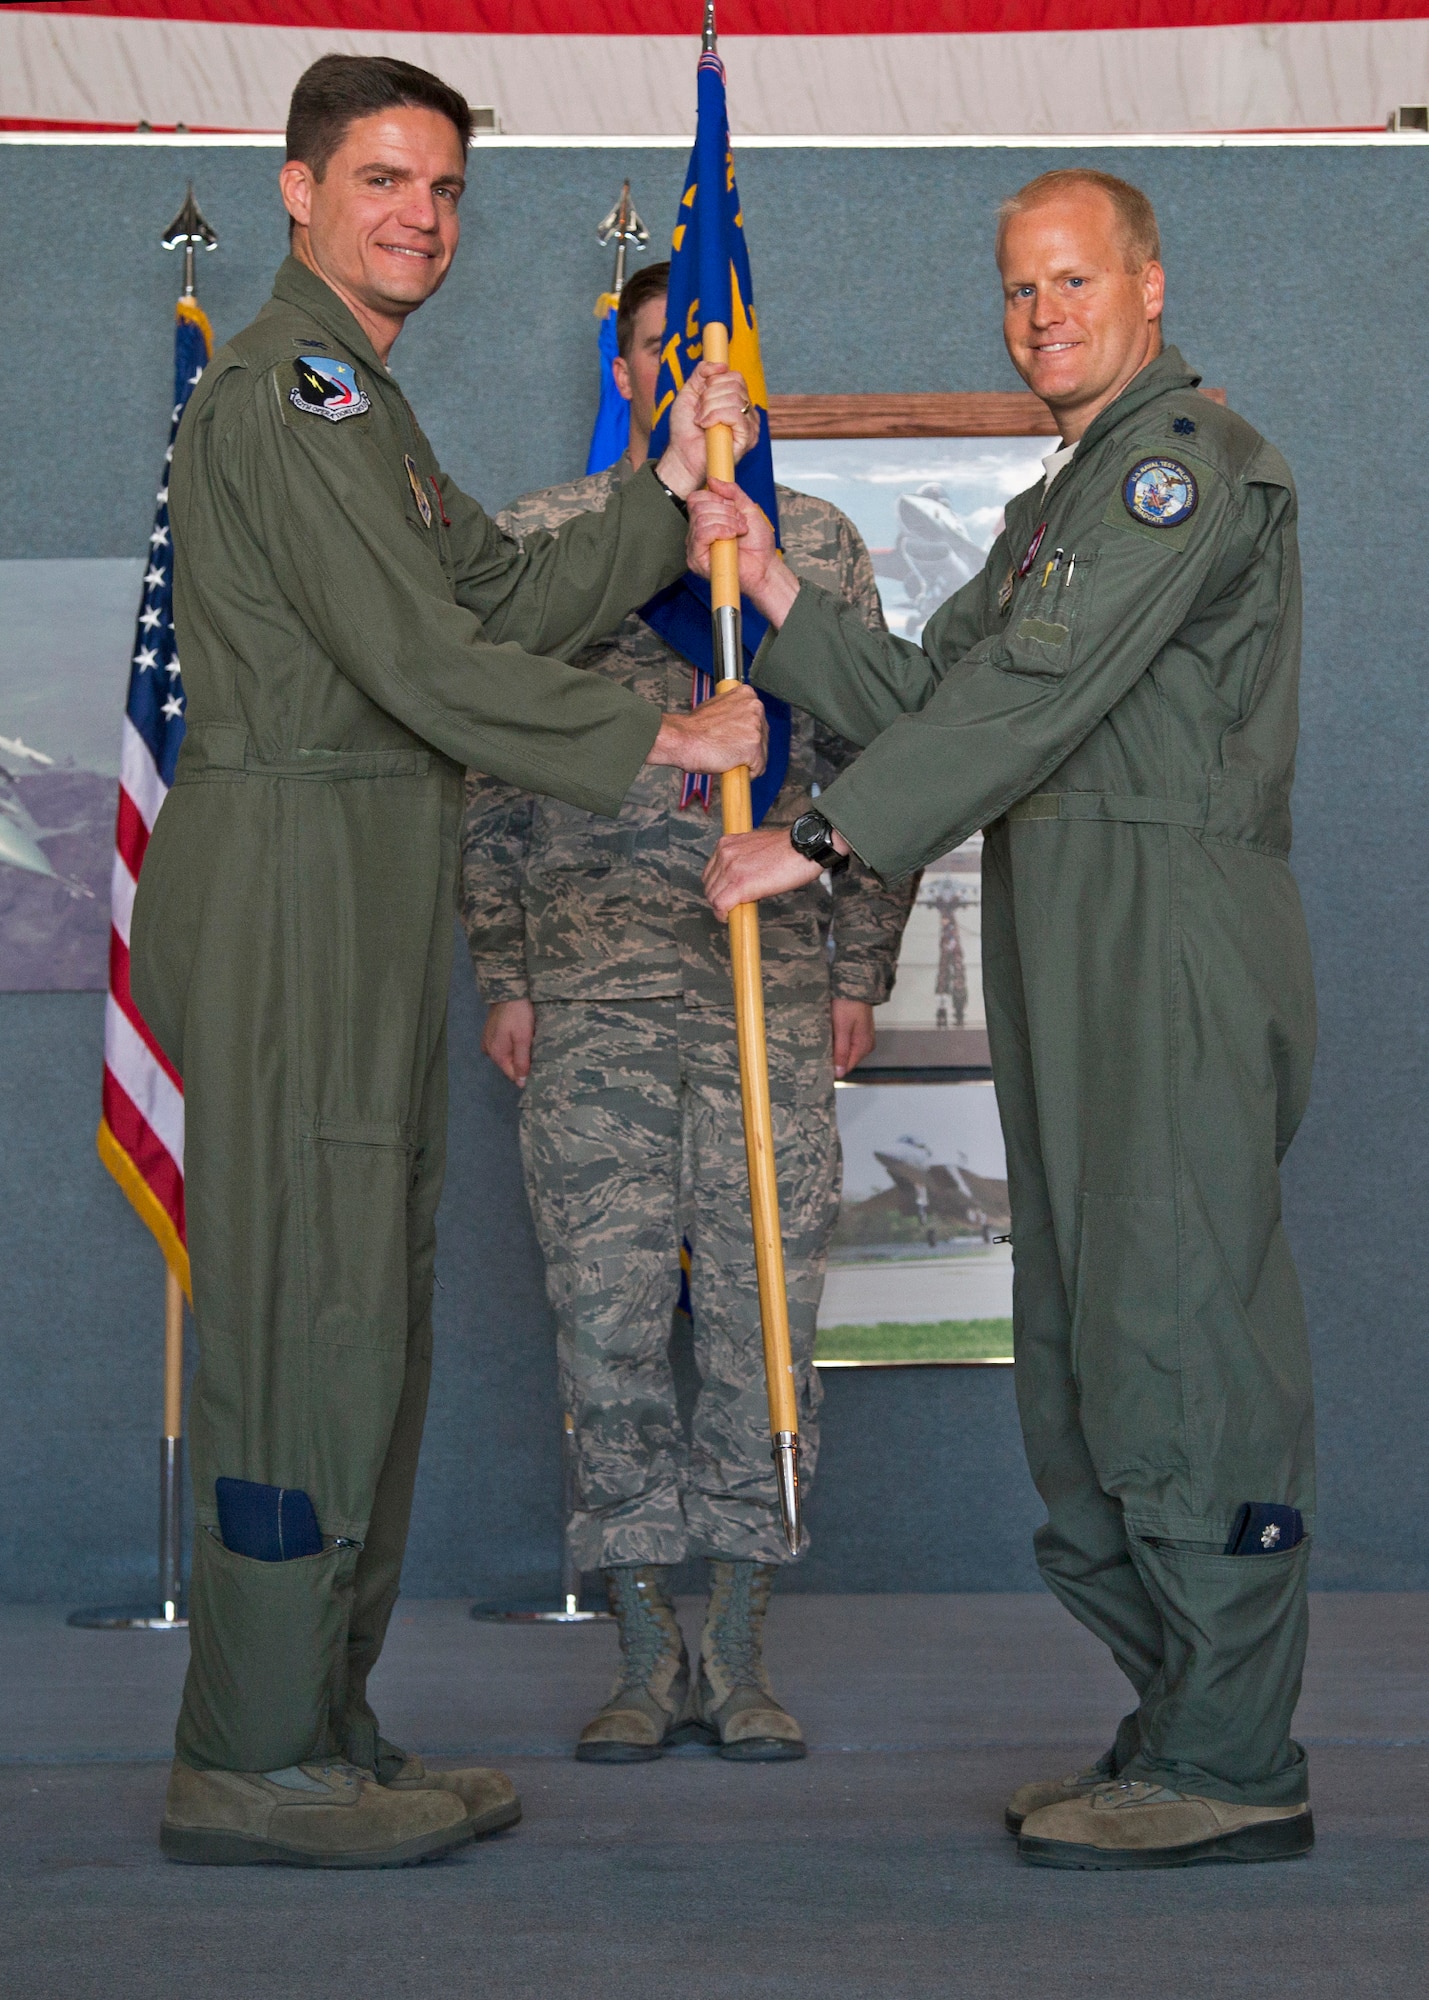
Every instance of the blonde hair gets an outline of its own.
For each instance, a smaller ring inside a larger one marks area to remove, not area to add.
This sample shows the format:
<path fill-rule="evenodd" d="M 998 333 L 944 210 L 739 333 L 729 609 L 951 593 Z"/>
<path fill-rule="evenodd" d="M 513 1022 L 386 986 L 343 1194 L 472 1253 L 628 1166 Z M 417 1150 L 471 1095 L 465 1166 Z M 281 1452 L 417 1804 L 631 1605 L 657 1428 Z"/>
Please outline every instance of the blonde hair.
<path fill-rule="evenodd" d="M 1094 188 L 1107 196 L 1115 211 L 1128 271 L 1139 271 L 1149 262 L 1162 260 L 1159 230 L 1153 205 L 1143 192 L 1128 182 L 1101 171 L 1088 168 L 1053 169 L 1035 178 L 999 205 L 996 253 L 1000 256 L 1008 222 L 1015 216 L 1079 188 Z"/>

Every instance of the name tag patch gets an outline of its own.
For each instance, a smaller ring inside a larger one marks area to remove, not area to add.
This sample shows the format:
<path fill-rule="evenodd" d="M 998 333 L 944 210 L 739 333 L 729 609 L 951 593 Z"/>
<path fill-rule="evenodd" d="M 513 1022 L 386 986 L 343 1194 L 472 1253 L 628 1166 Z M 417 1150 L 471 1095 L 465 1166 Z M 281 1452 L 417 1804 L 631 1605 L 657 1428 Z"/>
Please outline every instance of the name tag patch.
<path fill-rule="evenodd" d="M 1199 496 L 1195 478 L 1187 467 L 1174 459 L 1157 457 L 1142 460 L 1131 469 L 1123 484 L 1123 498 L 1126 509 L 1135 520 L 1154 528 L 1172 528 L 1188 519 L 1195 512 Z"/>
<path fill-rule="evenodd" d="M 290 391 L 290 402 L 300 411 L 322 417 L 334 422 L 365 413 L 371 408 L 370 400 L 357 381 L 353 367 L 345 362 L 318 356 L 300 356 L 295 363 L 296 384 Z"/>

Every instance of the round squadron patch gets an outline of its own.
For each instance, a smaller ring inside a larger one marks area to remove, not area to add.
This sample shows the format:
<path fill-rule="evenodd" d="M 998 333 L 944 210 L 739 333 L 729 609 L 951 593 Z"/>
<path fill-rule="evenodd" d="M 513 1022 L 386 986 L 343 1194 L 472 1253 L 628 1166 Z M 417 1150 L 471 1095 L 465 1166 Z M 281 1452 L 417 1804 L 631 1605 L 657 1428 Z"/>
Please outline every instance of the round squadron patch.
<path fill-rule="evenodd" d="M 1123 491 L 1124 505 L 1135 520 L 1159 529 L 1174 527 L 1189 518 L 1198 504 L 1198 488 L 1193 475 L 1184 465 L 1174 459 L 1157 457 L 1142 460 L 1131 469 L 1124 482 Z"/>
<path fill-rule="evenodd" d="M 300 356 L 295 363 L 296 385 L 290 391 L 290 401 L 297 409 L 335 422 L 364 413 L 371 408 L 370 400 L 357 381 L 353 367 L 348 363 L 325 357 Z"/>

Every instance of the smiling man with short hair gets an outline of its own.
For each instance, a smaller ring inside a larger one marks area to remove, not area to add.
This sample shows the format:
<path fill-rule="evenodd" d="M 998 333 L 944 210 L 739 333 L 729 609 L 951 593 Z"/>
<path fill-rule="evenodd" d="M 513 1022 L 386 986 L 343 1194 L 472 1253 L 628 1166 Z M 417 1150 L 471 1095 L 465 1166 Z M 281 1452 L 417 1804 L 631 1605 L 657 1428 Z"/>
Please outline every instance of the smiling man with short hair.
<path fill-rule="evenodd" d="M 712 771 L 763 758 L 763 714 L 753 690 L 672 716 L 566 661 L 684 570 L 684 501 L 703 476 L 705 424 L 731 423 L 739 451 L 756 435 L 739 377 L 703 367 L 677 402 L 669 450 L 596 513 L 517 548 L 442 472 L 386 362 L 406 318 L 439 288 L 456 252 L 470 114 L 461 96 L 427 72 L 384 58 L 324 57 L 297 84 L 282 183 L 293 249 L 259 318 L 215 356 L 185 411 L 171 473 L 176 613 L 188 701 L 186 742 L 144 861 L 132 926 L 132 988 L 150 1029 L 185 1083 L 188 1242 L 200 1363 L 190 1413 L 197 1526 L 190 1605 L 191 1658 L 162 1833 L 164 1852 L 185 1862 L 391 1867 L 437 1854 L 520 1816 L 514 1789 L 495 1771 L 432 1773 L 381 1737 L 366 1691 L 396 1598 L 430 1374 L 435 1218 L 445 1153 L 445 1036 L 462 770 L 468 763 L 611 817 L 646 762 Z"/>
<path fill-rule="evenodd" d="M 1281 1218 L 1279 1167 L 1309 1097 L 1315 1005 L 1304 919 L 1288 863 L 1300 634 L 1295 488 L 1283 458 L 1244 421 L 1196 393 L 1198 377 L 1160 337 L 1165 285 L 1153 212 L 1139 189 L 1081 168 L 1043 175 L 1005 204 L 998 240 L 1007 352 L 1062 429 L 1043 481 L 1013 501 L 984 571 L 933 615 L 920 648 L 868 629 L 778 561 L 764 517 L 728 486 L 693 502 L 692 561 L 703 565 L 712 538 L 742 536 L 741 585 L 776 629 L 754 664 L 759 685 L 813 710 L 866 751 L 818 800 L 825 827 L 798 852 L 782 829 L 725 838 L 705 880 L 716 911 L 811 880 L 824 848 L 853 851 L 897 878 L 984 826 L 983 982 L 1012 1203 L 1017 1394 L 1030 1466 L 1049 1515 L 1035 1542 L 1043 1577 L 1077 1618 L 1109 1646 L 1138 1699 L 1095 1767 L 1015 1792 L 1007 1816 L 1027 1861 L 1080 1869 L 1289 1858 L 1313 1843 L 1305 1754 L 1289 1735 L 1304 1654 L 1314 1447 L 1304 1308 Z"/>

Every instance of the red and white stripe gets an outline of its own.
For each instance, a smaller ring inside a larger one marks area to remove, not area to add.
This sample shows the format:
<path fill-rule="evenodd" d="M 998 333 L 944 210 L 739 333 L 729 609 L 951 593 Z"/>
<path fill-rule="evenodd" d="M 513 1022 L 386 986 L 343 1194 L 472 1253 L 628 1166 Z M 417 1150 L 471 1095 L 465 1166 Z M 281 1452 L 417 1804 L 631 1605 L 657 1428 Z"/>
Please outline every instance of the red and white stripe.
<path fill-rule="evenodd" d="M 111 896 L 110 980 L 105 1020 L 105 1048 L 102 1102 L 104 1124 L 148 1190 L 169 1228 L 158 1231 L 168 1253 L 185 1245 L 184 1182 L 184 1106 L 181 1080 L 142 1018 L 130 992 L 130 926 L 137 881 L 152 828 L 168 790 L 148 748 L 130 721 L 125 717 Z"/>
<path fill-rule="evenodd" d="M 1429 0 L 1057 0 L 723 0 L 719 22 L 735 136 L 889 137 L 1381 130 L 1392 107 L 1429 100 Z M 67 0 L 0 8 L 0 127 L 111 130 L 186 125 L 191 131 L 281 131 L 295 79 L 322 52 L 387 53 L 432 69 L 496 113 L 505 134 L 549 137 L 686 136 L 692 127 L 700 0 L 70 0 Z"/>

